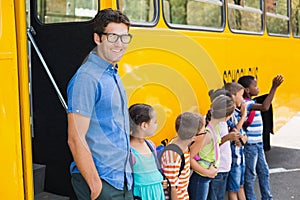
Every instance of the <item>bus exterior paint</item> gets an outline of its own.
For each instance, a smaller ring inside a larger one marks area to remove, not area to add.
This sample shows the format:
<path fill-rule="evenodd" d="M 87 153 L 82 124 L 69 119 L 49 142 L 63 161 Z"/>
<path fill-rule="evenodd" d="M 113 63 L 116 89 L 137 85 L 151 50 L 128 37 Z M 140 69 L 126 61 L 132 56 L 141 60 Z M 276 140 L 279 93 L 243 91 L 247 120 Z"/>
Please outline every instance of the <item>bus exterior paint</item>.
<path fill-rule="evenodd" d="M 298 55 L 300 44 L 300 39 L 292 37 L 271 37 L 265 31 L 263 35 L 232 34 L 226 25 L 224 32 L 212 32 L 169 29 L 161 15 L 157 24 L 154 28 L 138 27 L 132 27 L 130 31 L 134 36 L 133 40 L 120 64 L 120 73 L 125 86 L 130 104 L 141 102 L 151 104 L 157 112 L 159 126 L 156 135 L 151 138 L 157 145 L 166 138 L 170 139 L 175 136 L 174 122 L 178 114 L 185 111 L 200 112 L 203 116 L 209 108 L 208 90 L 221 87 L 224 82 L 236 81 L 240 76 L 249 74 L 257 77 L 260 90 L 260 94 L 268 93 L 273 77 L 278 74 L 284 74 L 285 82 L 278 89 L 273 103 L 275 124 L 277 130 L 296 114 L 300 111 L 300 94 L 297 88 L 299 84 L 298 71 Z M 25 1 L 19 0 L 0 1 L 0 129 L 0 149 L 1 153 L 0 160 L 0 176 L 2 180 L 0 184 L 0 199 L 34 199 L 32 165 L 32 160 L 28 71 L 28 62 L 26 28 L 26 14 Z M 117 8 L 116 1 L 101 1 L 101 9 L 108 7 Z M 160 14 L 164 11 L 160 0 Z"/>

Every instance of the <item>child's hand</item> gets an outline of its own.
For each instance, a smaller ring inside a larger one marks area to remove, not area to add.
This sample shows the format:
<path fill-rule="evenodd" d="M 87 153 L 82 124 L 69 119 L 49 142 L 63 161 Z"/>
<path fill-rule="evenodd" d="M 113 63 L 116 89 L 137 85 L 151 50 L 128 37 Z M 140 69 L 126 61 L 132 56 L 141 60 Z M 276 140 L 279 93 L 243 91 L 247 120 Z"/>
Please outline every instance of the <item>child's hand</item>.
<path fill-rule="evenodd" d="M 231 132 L 228 134 L 228 136 L 230 141 L 235 141 L 239 139 L 240 135 L 236 130 Z"/>
<path fill-rule="evenodd" d="M 217 175 L 218 171 L 218 170 L 212 163 L 209 168 L 210 169 L 206 169 L 208 170 L 206 176 L 210 178 L 213 178 Z"/>
<path fill-rule="evenodd" d="M 162 183 L 163 189 L 167 189 L 168 188 L 168 184 L 167 180 L 163 180 Z"/>
<path fill-rule="evenodd" d="M 235 142 L 235 146 L 240 147 L 242 147 L 243 146 L 240 140 L 236 140 Z"/>
<path fill-rule="evenodd" d="M 284 80 L 284 77 L 281 75 L 277 75 L 273 80 L 273 82 L 272 87 L 276 88 L 279 87 Z"/>

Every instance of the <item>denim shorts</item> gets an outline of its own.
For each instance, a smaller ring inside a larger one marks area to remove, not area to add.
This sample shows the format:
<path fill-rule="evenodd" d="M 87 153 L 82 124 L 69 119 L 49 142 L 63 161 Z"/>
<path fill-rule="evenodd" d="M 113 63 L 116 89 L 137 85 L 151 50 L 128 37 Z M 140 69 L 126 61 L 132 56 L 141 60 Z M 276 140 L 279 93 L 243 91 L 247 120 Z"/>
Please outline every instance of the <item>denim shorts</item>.
<path fill-rule="evenodd" d="M 228 176 L 227 185 L 227 191 L 234 192 L 238 192 L 240 188 L 241 185 L 244 185 L 244 179 L 245 165 L 234 165 L 230 167 L 232 168 L 231 169 Z"/>

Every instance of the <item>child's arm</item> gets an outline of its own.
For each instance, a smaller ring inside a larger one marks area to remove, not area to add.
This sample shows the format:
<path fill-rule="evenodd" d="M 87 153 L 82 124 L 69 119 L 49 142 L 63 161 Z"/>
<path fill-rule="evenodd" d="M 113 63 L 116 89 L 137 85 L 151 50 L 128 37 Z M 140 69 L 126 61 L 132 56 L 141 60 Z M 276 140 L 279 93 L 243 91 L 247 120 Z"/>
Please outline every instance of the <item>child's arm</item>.
<path fill-rule="evenodd" d="M 277 75 L 273 80 L 272 86 L 270 91 L 268 95 L 265 99 L 263 103 L 261 104 L 253 104 L 252 108 L 250 109 L 254 110 L 267 111 L 269 108 L 274 97 L 276 90 L 281 84 L 284 80 L 283 76 L 281 75 Z"/>
<path fill-rule="evenodd" d="M 221 138 L 221 141 L 220 146 L 226 142 L 229 141 L 234 141 L 238 140 L 240 134 L 235 130 L 232 131 L 226 135 Z"/>
<path fill-rule="evenodd" d="M 191 168 L 195 171 L 196 171 L 201 174 L 202 174 L 207 177 L 212 178 L 214 178 L 217 174 L 218 173 L 218 169 L 216 168 L 212 165 L 210 165 L 209 169 L 207 169 L 198 164 L 198 163 L 195 159 L 191 157 L 190 164 L 191 164 Z"/>
<path fill-rule="evenodd" d="M 241 130 L 244 123 L 246 119 L 247 115 L 247 105 L 246 103 L 242 103 L 241 106 L 240 111 L 241 117 L 237 124 L 236 125 L 237 131 L 240 132 L 240 130 Z"/>
<path fill-rule="evenodd" d="M 174 186 L 172 186 L 171 189 L 171 196 L 172 200 L 178 200 L 177 193 L 177 188 Z"/>
<path fill-rule="evenodd" d="M 210 140 L 210 136 L 206 134 L 205 135 L 197 136 L 196 136 L 194 141 L 190 147 L 190 157 L 192 158 L 197 155 L 202 148 L 207 142 L 208 141 L 209 143 L 209 140 L 206 139 L 209 138 Z"/>

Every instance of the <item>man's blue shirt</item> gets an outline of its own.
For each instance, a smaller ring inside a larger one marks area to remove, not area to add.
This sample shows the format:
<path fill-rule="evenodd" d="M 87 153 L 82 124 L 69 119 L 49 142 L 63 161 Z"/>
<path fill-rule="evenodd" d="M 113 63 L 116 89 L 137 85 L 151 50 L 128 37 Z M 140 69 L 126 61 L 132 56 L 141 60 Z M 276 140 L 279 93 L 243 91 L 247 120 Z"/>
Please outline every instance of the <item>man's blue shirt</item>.
<path fill-rule="evenodd" d="M 129 120 L 127 99 L 123 85 L 117 72 L 113 65 L 103 60 L 94 53 L 91 53 L 86 61 L 78 70 L 69 83 L 67 88 L 68 98 L 68 113 L 74 113 L 83 115 L 90 118 L 90 124 L 86 136 L 86 140 L 91 151 L 100 178 L 106 181 L 118 190 L 123 190 L 126 176 L 127 189 L 131 189 L 132 183 L 131 169 L 129 162 L 129 152 L 130 148 L 129 137 Z M 70 168 L 72 173 L 79 173 L 75 163 L 73 162 Z"/>

